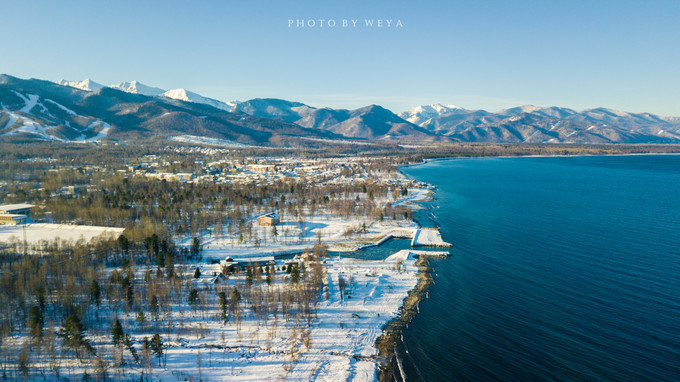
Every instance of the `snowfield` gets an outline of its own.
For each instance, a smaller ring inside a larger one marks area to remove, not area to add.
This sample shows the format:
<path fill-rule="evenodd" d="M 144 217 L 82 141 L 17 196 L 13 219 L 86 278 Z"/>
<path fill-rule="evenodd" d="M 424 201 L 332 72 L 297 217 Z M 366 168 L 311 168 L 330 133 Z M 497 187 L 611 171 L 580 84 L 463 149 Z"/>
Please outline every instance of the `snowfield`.
<path fill-rule="evenodd" d="M 82 238 L 87 242 L 101 235 L 110 234 L 116 237 L 123 232 L 123 228 L 92 226 L 42 223 L 30 223 L 25 226 L 26 240 L 29 244 L 36 244 L 43 240 L 48 241 L 53 241 L 58 238 L 68 241 L 72 240 L 76 241 Z M 6 242 L 11 242 L 13 238 L 23 244 L 24 232 L 24 225 L 10 226 L 0 226 L 0 243 Z"/>
<path fill-rule="evenodd" d="M 189 311 L 173 313 L 172 321 L 189 329 L 184 337 L 172 336 L 166 343 L 167 367 L 160 367 L 154 357 L 153 381 L 198 380 L 200 359 L 200 378 L 205 381 L 261 381 L 266 380 L 309 381 L 372 381 L 377 379 L 377 369 L 375 341 L 381 335 L 383 326 L 398 314 L 403 301 L 417 283 L 417 270 L 413 251 L 401 251 L 396 255 L 381 261 L 368 261 L 335 257 L 327 260 L 327 275 L 328 299 L 322 298 L 317 307 L 317 317 L 308 328 L 305 322 L 287 321 L 270 319 L 266 325 L 249 314 L 243 317 L 240 332 L 233 321 L 223 324 L 216 320 L 205 320 L 201 314 L 193 314 Z M 124 327 L 134 326 L 134 311 L 123 322 Z M 348 282 L 343 296 L 339 287 L 339 276 Z M 153 333 L 135 331 L 133 337 L 138 340 Z M 309 334 L 307 345 L 298 338 L 303 330 Z M 204 266 L 204 274 L 210 274 L 212 267 Z M 128 376 L 139 375 L 136 371 L 128 370 Z M 199 282 L 205 283 L 211 277 L 204 277 Z M 110 340 L 110 336 L 105 336 L 103 341 Z"/>

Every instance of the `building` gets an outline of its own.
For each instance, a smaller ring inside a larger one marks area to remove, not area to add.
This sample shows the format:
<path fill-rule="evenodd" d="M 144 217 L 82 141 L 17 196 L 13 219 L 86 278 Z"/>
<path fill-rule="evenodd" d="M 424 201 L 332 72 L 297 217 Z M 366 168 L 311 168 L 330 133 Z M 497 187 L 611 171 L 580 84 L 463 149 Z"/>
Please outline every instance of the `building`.
<path fill-rule="evenodd" d="M 257 221 L 259 226 L 274 226 L 280 223 L 280 222 L 279 218 L 277 214 L 273 212 L 271 212 L 266 214 L 259 217 L 258 217 Z"/>
<path fill-rule="evenodd" d="M 0 205 L 0 214 L 15 214 L 28 216 L 31 209 L 35 206 L 31 204 L 10 204 L 6 205 Z"/>
<path fill-rule="evenodd" d="M 16 225 L 23 224 L 26 222 L 27 216 L 22 214 L 0 214 L 0 225 Z"/>
<path fill-rule="evenodd" d="M 227 268 L 228 271 L 232 272 L 238 269 L 240 271 L 245 271 L 249 266 L 262 267 L 271 266 L 276 264 L 274 256 L 266 256 L 262 257 L 254 257 L 237 259 L 233 259 L 230 257 L 228 257 L 224 260 L 220 262 L 221 266 Z"/>

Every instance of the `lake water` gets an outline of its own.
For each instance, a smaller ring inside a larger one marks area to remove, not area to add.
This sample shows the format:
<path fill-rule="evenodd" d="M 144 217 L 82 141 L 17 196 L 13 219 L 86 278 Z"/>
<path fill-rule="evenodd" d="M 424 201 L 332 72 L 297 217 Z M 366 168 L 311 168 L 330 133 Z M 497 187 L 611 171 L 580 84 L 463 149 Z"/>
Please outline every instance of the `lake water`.
<path fill-rule="evenodd" d="M 420 305 L 420 313 L 404 332 L 409 380 L 535 380 L 654 380 L 680 380 L 680 156 L 612 156 L 606 157 L 500 158 L 443 160 L 401 169 L 408 175 L 437 186 L 436 199 L 426 204 L 421 216 L 434 216 L 434 223 L 440 226 L 444 240 L 454 243 L 451 259 L 433 259 L 435 284 Z"/>

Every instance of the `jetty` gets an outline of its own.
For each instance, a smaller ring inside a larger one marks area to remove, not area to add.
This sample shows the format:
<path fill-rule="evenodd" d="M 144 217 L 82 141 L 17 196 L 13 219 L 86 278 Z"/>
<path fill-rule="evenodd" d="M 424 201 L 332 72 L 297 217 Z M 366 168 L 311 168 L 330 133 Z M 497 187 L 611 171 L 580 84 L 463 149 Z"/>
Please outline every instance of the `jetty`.
<path fill-rule="evenodd" d="M 440 232 L 437 228 L 422 228 L 420 229 L 416 229 L 411 242 L 412 247 L 424 246 L 439 247 L 447 248 L 452 247 L 452 244 L 445 242 L 442 238 Z"/>
<path fill-rule="evenodd" d="M 421 257 L 448 257 L 452 255 L 447 251 L 435 251 L 415 250 L 405 249 L 397 252 L 391 255 L 385 259 L 385 262 L 405 261 L 409 259 L 413 259 Z"/>

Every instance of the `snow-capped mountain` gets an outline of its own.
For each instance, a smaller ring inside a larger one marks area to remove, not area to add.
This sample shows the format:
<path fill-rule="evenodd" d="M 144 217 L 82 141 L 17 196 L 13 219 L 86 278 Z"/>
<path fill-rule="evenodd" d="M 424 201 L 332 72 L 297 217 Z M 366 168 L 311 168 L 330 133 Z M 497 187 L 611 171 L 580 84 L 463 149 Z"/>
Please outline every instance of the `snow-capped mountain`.
<path fill-rule="evenodd" d="M 87 91 L 95 91 L 100 89 L 105 86 L 88 79 L 81 81 L 68 81 L 63 79 L 57 82 L 57 83 L 64 86 L 68 86 Z"/>
<path fill-rule="evenodd" d="M 540 107 L 532 105 L 525 105 L 506 109 L 493 113 L 482 110 L 476 110 L 437 108 L 430 104 L 414 108 L 399 114 L 434 134 L 451 138 L 456 141 L 550 143 L 651 143 L 672 142 L 680 140 L 680 127 L 677 122 L 669 118 L 663 118 L 647 113 L 631 113 L 603 108 L 590 109 L 579 112 L 568 108 L 556 107 Z"/>
<path fill-rule="evenodd" d="M 453 105 L 447 104 L 431 104 L 429 105 L 424 105 L 418 106 L 398 114 L 399 117 L 409 122 L 419 125 L 433 117 L 455 113 L 465 113 L 469 110 Z"/>
<path fill-rule="evenodd" d="M 158 96 L 164 94 L 165 90 L 159 88 L 148 86 L 137 81 L 133 81 L 131 82 L 123 82 L 119 84 L 115 85 L 110 85 L 109 87 L 120 90 L 130 93 L 136 94 L 140 94 L 150 96 Z"/>
<path fill-rule="evenodd" d="M 247 115 L 242 113 L 230 113 L 216 107 L 194 102 L 183 102 L 163 96 L 151 96 L 129 93 L 108 87 L 104 87 L 96 91 L 87 91 L 72 87 L 35 79 L 25 80 L 6 75 L 0 75 L 0 141 L 23 142 L 40 141 L 81 142 L 108 140 L 133 142 L 145 142 L 163 140 L 178 140 L 223 145 L 228 141 L 232 145 L 287 145 L 305 138 L 322 139 L 333 139 L 339 137 L 327 131 L 305 128 L 298 125 L 278 120 Z M 134 88 L 144 91 L 138 82 Z"/>
<path fill-rule="evenodd" d="M 680 118 L 666 118 L 647 113 L 632 113 L 602 108 L 577 111 L 567 108 L 526 105 L 494 112 L 466 109 L 451 105 L 435 104 L 416 107 L 398 115 L 376 104 L 353 110 L 317 108 L 298 102 L 268 98 L 253 99 L 242 103 L 228 103 L 202 96 L 184 89 L 174 89 L 166 92 L 134 81 L 106 88 L 90 80 L 50 82 L 35 79 L 25 80 L 0 74 L 0 139 L 23 142 L 34 140 L 73 141 L 121 140 L 130 142 L 178 137 L 193 137 L 191 141 L 282 145 L 288 142 L 300 142 L 300 137 L 320 139 L 355 139 L 372 141 L 425 142 L 591 143 L 680 143 Z"/>
<path fill-rule="evenodd" d="M 216 108 L 230 112 L 234 111 L 239 103 L 238 101 L 223 102 L 218 100 L 202 96 L 202 95 L 183 89 L 174 89 L 166 91 L 156 87 L 149 86 L 137 81 L 131 81 L 107 86 L 111 88 L 134 94 L 138 94 L 155 97 L 165 97 L 179 100 L 187 102 L 191 102 L 209 105 Z M 96 91 L 105 87 L 105 86 L 88 79 L 81 81 L 71 81 L 61 80 L 57 82 L 58 84 L 72 87 L 86 91 Z"/>
<path fill-rule="evenodd" d="M 175 99 L 187 102 L 191 102 L 204 104 L 212 106 L 230 112 L 234 111 L 239 103 L 238 101 L 224 102 L 210 98 L 202 96 L 196 93 L 191 92 L 184 89 L 173 89 L 165 92 L 161 95 L 164 97 Z"/>
<path fill-rule="evenodd" d="M 156 96 L 161 95 L 165 90 L 158 88 L 149 86 L 136 81 L 127 82 L 106 86 L 103 85 L 88 79 L 80 81 L 69 81 L 61 79 L 56 83 L 60 85 L 68 86 L 90 92 L 92 91 L 96 91 L 105 87 L 108 87 L 135 94 L 140 94 L 150 96 Z"/>

